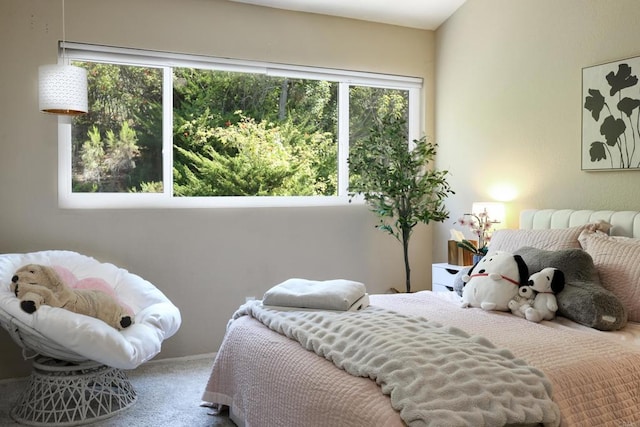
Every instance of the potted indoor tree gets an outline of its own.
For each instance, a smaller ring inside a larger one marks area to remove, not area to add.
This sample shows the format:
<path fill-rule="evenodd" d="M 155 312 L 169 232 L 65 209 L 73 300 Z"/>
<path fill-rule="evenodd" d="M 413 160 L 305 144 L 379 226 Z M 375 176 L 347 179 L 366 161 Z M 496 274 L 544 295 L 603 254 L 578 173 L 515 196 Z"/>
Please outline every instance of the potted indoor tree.
<path fill-rule="evenodd" d="M 449 212 L 445 209 L 444 202 L 448 195 L 454 193 L 445 179 L 449 171 L 438 171 L 431 164 L 435 156 L 437 144 L 424 137 L 414 141 L 410 148 L 405 118 L 389 116 L 383 118 L 373 126 L 368 136 L 351 145 L 349 158 L 350 178 L 349 193 L 351 198 L 361 194 L 370 208 L 379 218 L 380 222 L 377 228 L 393 236 L 402 244 L 404 259 L 406 292 L 411 292 L 409 256 L 409 243 L 414 227 L 419 223 L 442 222 L 448 218 Z"/>

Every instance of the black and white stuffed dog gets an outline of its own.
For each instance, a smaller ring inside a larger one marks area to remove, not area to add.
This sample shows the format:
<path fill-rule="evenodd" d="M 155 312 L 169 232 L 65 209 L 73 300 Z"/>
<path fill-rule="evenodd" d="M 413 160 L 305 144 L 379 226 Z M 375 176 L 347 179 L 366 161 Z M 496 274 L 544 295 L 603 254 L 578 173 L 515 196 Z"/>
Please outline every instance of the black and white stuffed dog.
<path fill-rule="evenodd" d="M 518 295 L 519 286 L 526 285 L 529 277 L 528 268 L 521 256 L 502 251 L 496 251 L 485 255 L 468 273 L 463 275 L 461 280 L 465 283 L 462 292 L 462 307 L 479 307 L 485 310 L 509 311 L 508 302 Z"/>
<path fill-rule="evenodd" d="M 552 320 L 555 316 L 558 307 L 556 295 L 564 289 L 565 283 L 565 277 L 563 272 L 556 268 L 548 267 L 530 276 L 528 284 L 537 293 L 534 299 L 533 306 L 525 311 L 525 316 L 529 321 L 538 322 L 542 320 Z"/>

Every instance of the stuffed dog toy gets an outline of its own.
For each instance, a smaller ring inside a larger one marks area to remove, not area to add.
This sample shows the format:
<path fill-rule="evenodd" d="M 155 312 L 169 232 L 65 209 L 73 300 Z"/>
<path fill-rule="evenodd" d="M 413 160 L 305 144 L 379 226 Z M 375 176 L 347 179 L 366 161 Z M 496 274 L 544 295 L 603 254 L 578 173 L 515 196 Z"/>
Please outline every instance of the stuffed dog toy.
<path fill-rule="evenodd" d="M 537 293 L 531 286 L 526 285 L 524 286 L 520 286 L 518 290 L 518 294 L 514 298 L 509 301 L 508 306 L 512 313 L 517 316 L 524 318 L 526 318 L 526 310 L 533 308 L 534 300 Z"/>
<path fill-rule="evenodd" d="M 508 302 L 518 295 L 519 287 L 527 284 L 528 275 L 528 268 L 521 256 L 502 251 L 497 251 L 486 255 L 462 278 L 465 283 L 462 293 L 462 307 L 479 307 L 486 310 L 509 311 Z"/>
<path fill-rule="evenodd" d="M 53 267 L 35 264 L 28 264 L 15 271 L 10 288 L 21 301 L 21 308 L 28 313 L 34 313 L 42 304 L 66 309 L 73 312 L 97 318 L 119 330 L 126 328 L 132 324 L 132 318 L 128 311 L 114 296 L 102 290 L 90 289 L 74 289 L 64 282 Z"/>
<path fill-rule="evenodd" d="M 555 295 L 563 290 L 565 285 L 565 277 L 563 272 L 557 268 L 547 267 L 540 271 L 531 275 L 528 282 L 529 286 L 534 289 L 537 293 L 534 300 L 533 307 L 525 311 L 525 317 L 532 322 L 539 322 L 542 320 L 552 320 L 555 316 L 558 307 L 557 300 Z"/>

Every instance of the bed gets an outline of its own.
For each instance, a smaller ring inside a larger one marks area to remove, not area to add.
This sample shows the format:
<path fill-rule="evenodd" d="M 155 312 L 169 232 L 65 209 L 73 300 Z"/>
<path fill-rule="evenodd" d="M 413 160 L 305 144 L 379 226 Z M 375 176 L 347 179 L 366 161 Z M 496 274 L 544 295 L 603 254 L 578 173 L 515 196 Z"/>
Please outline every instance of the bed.
<path fill-rule="evenodd" d="M 414 339 L 416 358 L 420 357 L 425 366 L 413 365 L 413 360 L 398 362 L 382 341 L 373 344 L 368 352 L 359 347 L 351 352 L 374 367 L 369 370 L 354 370 L 334 348 L 328 351 L 325 345 L 282 327 L 257 303 L 241 307 L 229 324 L 226 336 L 216 356 L 203 397 L 205 402 L 228 407 L 231 419 L 240 426 L 295 426 L 513 425 L 611 426 L 640 425 L 640 263 L 640 212 L 630 211 L 552 210 L 524 210 L 520 216 L 520 229 L 496 232 L 491 249 L 515 252 L 524 247 L 555 254 L 564 251 L 588 253 L 595 272 L 593 278 L 619 306 L 596 307 L 598 300 L 588 310 L 602 310 L 598 318 L 608 320 L 614 315 L 606 310 L 623 310 L 625 321 L 612 324 L 590 324 L 592 317 L 576 317 L 581 323 L 560 315 L 551 321 L 531 322 L 507 312 L 485 311 L 478 308 L 461 308 L 459 295 L 455 292 L 370 295 L 370 307 L 347 315 L 352 328 L 341 325 L 338 329 L 353 342 L 374 318 L 395 313 L 398 325 L 378 327 L 384 332 Z M 468 348 L 478 345 L 482 354 L 467 352 L 466 347 L 442 353 L 431 350 L 438 345 L 419 346 L 424 340 L 413 332 L 424 325 L 458 336 Z M 346 314 L 295 312 L 287 316 L 302 318 L 319 329 Z M 505 372 L 523 374 L 492 390 L 502 376 L 475 364 L 486 358 L 505 366 Z M 410 386 L 408 390 L 389 388 L 389 379 L 398 374 Z M 518 408 L 496 409 L 506 396 L 507 404 L 524 401 Z M 395 372 L 385 377 L 377 366 L 395 365 Z M 428 401 L 405 402 L 406 394 L 412 394 Z M 347 339 L 331 332 L 331 341 L 342 342 Z M 508 383 L 521 380 L 518 390 L 510 390 Z M 607 234 L 601 233 L 601 224 L 609 225 Z M 456 390 L 451 384 L 463 384 Z"/>

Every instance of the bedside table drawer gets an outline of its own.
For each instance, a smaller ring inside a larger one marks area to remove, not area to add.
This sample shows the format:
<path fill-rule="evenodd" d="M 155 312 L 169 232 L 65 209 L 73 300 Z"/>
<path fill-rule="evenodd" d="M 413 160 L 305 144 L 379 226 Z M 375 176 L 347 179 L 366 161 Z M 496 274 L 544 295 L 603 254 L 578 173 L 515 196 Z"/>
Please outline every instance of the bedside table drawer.
<path fill-rule="evenodd" d="M 455 278 L 459 271 L 466 267 L 442 263 L 432 264 L 432 292 L 444 292 L 453 291 Z"/>
<path fill-rule="evenodd" d="M 451 268 L 435 268 L 435 266 L 432 270 L 432 281 L 435 283 L 451 286 L 453 285 L 454 279 L 457 274 L 460 270 L 458 270 Z"/>

